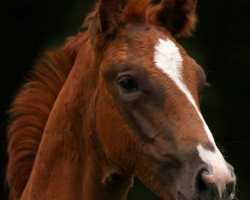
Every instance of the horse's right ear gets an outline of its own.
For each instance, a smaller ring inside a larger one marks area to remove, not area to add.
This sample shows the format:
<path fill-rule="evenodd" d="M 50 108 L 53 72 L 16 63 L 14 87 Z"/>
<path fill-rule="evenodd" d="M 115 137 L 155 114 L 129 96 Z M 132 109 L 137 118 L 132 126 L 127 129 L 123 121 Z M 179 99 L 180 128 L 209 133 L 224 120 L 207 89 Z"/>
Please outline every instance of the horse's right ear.
<path fill-rule="evenodd" d="M 196 6 L 197 0 L 161 0 L 157 7 L 156 5 L 152 11 L 150 15 L 150 20 L 154 23 L 158 24 L 161 26 L 166 28 L 172 35 L 176 37 L 178 36 L 189 35 L 191 32 L 195 27 L 197 19 L 196 14 Z"/>
<path fill-rule="evenodd" d="M 127 2 L 127 0 L 100 0 L 102 1 L 98 4 L 95 12 L 89 27 L 89 35 L 92 46 L 95 46 L 96 42 L 101 37 L 105 37 L 110 36 L 114 34 L 116 29 L 123 24 L 123 15 L 122 13 L 125 6 Z"/>

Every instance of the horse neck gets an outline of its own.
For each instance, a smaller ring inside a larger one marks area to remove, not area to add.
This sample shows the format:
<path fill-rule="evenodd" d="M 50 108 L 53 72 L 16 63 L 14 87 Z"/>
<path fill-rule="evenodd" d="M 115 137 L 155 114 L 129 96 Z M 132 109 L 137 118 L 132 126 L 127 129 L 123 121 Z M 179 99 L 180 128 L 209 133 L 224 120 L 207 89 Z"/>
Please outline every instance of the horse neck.
<path fill-rule="evenodd" d="M 125 177 L 122 185 L 114 191 L 110 190 L 105 184 L 106 179 L 112 174 L 113 168 L 104 154 L 93 130 L 93 115 L 90 108 L 93 106 L 95 89 L 95 85 L 94 81 L 98 71 L 94 66 L 94 58 L 89 39 L 83 48 L 79 49 L 78 56 L 66 82 L 61 91 L 55 103 L 47 122 L 31 174 L 28 182 L 22 195 L 22 199 L 102 199 L 125 199 L 129 187 L 131 183 L 131 176 Z"/>

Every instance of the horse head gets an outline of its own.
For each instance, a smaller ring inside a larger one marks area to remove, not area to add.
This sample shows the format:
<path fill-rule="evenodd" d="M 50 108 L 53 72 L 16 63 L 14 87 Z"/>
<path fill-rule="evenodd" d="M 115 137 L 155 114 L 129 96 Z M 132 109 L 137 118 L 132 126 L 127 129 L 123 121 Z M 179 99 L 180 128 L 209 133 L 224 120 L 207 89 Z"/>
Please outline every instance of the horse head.
<path fill-rule="evenodd" d="M 234 199 L 236 178 L 232 166 L 226 162 L 216 145 L 212 135 L 200 111 L 199 97 L 205 81 L 205 73 L 196 61 L 189 56 L 176 40 L 177 37 L 189 34 L 195 26 L 196 22 L 195 6 L 196 8 L 196 0 L 162 0 L 158 5 L 153 5 L 148 1 L 102 0 L 94 14 L 89 18 L 89 35 L 95 58 L 95 65 L 98 70 L 98 80 L 96 85 L 94 109 L 96 114 L 95 119 L 96 126 L 95 131 L 107 158 L 124 173 L 131 174 L 137 177 L 150 189 L 163 199 L 198 199 L 202 200 L 215 199 Z"/>

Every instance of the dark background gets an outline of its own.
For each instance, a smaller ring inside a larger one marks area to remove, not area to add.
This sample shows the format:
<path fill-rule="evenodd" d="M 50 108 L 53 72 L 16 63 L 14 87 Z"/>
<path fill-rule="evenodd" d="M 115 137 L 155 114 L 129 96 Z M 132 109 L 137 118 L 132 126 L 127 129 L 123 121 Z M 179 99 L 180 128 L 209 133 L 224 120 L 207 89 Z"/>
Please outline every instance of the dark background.
<path fill-rule="evenodd" d="M 231 162 L 235 168 L 238 178 L 237 197 L 242 200 L 250 200 L 250 139 L 249 135 L 250 113 L 250 20 L 250 1 L 246 0 L 198 0 L 198 6 L 199 24 L 193 38 L 183 39 L 179 40 L 189 53 L 193 57 L 204 67 L 207 73 L 207 78 L 211 86 L 205 89 L 202 98 L 202 110 L 205 118 L 210 128 L 214 134 L 215 140 L 223 150 L 227 160 Z M 0 0 L 0 117 L 0 199 L 6 199 L 7 189 L 4 182 L 7 157 L 6 156 L 6 135 L 5 131 L 6 125 L 6 117 L 5 113 L 10 103 L 17 91 L 20 85 L 25 79 L 25 75 L 35 62 L 36 58 L 44 51 L 58 46 L 64 41 L 67 36 L 75 34 L 82 22 L 87 12 L 91 10 L 92 1 L 82 0 Z M 148 200 L 156 198 L 140 184 L 136 180 L 136 185 L 129 194 L 129 199 L 141 199 Z"/>

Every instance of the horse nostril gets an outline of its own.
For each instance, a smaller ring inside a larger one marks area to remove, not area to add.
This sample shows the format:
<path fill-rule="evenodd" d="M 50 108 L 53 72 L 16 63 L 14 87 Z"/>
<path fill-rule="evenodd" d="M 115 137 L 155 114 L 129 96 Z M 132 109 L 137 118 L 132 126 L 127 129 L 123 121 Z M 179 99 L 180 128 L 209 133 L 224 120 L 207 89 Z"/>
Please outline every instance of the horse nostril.
<path fill-rule="evenodd" d="M 196 186 L 197 188 L 197 192 L 198 196 L 202 199 L 210 199 L 215 197 L 219 197 L 219 195 L 217 187 L 215 183 L 215 181 L 214 177 L 209 171 L 205 169 L 206 170 L 202 170 L 198 173 Z"/>
<path fill-rule="evenodd" d="M 224 181 L 215 177 L 209 170 L 205 169 L 203 169 L 198 173 L 196 181 L 196 191 L 199 199 L 209 200 L 212 199 L 233 199 L 233 198 L 235 194 L 235 185 L 236 183 L 235 178 L 231 177 L 231 181 L 229 178 Z"/>
<path fill-rule="evenodd" d="M 231 181 L 233 182 L 227 184 L 226 187 L 226 194 L 229 198 L 230 196 L 235 194 L 235 181 Z"/>
<path fill-rule="evenodd" d="M 202 192 L 207 190 L 207 187 L 206 182 L 205 184 L 202 178 L 201 174 L 198 174 L 197 179 L 197 187 L 198 191 Z M 202 171 L 201 173 L 203 173 Z"/>

